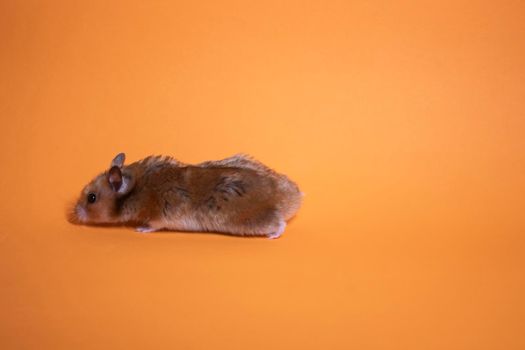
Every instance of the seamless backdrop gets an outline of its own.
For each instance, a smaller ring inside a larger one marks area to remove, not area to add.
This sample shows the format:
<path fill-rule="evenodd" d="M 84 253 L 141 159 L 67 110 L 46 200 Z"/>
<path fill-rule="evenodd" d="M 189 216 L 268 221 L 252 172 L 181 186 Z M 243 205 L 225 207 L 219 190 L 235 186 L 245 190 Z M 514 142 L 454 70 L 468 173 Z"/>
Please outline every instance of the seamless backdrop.
<path fill-rule="evenodd" d="M 0 218 L 0 349 L 525 349 L 524 257 L 525 239 L 525 5 L 519 1 L 4 1 L 0 1 Z M 306 194 L 303 207 L 280 240 L 246 239 L 199 233 L 137 234 L 130 229 L 76 227 L 65 221 L 65 212 L 89 178 L 106 168 L 114 155 L 124 150 L 131 162 L 151 154 L 169 154 L 185 162 L 198 162 L 246 152 L 295 180 Z"/>

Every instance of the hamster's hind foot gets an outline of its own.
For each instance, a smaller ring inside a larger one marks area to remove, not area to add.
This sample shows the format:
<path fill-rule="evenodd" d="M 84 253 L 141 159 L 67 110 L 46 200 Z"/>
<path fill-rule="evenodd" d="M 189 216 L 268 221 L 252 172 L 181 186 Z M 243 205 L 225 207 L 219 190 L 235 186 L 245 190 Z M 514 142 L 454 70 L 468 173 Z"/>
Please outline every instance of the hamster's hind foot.
<path fill-rule="evenodd" d="M 272 239 L 276 239 L 280 237 L 283 233 L 285 230 L 286 226 L 286 222 L 283 220 L 279 222 L 279 227 L 278 225 L 277 230 L 267 235 L 267 238 Z"/>

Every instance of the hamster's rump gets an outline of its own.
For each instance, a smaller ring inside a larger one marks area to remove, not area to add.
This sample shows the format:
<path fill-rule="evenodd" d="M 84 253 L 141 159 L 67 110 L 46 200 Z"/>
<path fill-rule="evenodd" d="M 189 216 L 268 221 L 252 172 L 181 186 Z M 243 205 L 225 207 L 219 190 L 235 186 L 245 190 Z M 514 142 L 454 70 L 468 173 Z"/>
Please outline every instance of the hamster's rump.
<path fill-rule="evenodd" d="M 274 194 L 278 209 L 283 218 L 287 221 L 295 215 L 300 207 L 302 201 L 303 193 L 299 190 L 298 186 L 285 175 L 276 172 L 262 163 L 245 154 L 236 154 L 236 155 L 217 161 L 208 161 L 196 165 L 205 168 L 212 168 L 216 167 L 220 168 L 247 169 L 252 170 L 259 174 L 263 177 L 272 179 L 277 187 L 277 189 Z"/>

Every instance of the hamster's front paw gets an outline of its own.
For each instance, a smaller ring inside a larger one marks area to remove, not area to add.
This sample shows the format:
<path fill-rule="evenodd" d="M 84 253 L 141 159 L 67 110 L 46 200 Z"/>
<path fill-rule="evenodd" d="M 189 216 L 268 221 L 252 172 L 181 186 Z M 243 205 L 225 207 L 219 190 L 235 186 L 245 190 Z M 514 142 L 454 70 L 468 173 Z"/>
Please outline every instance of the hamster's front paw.
<path fill-rule="evenodd" d="M 145 233 L 149 233 L 157 231 L 158 230 L 154 228 L 149 226 L 138 226 L 140 227 L 136 227 L 136 232 Z"/>

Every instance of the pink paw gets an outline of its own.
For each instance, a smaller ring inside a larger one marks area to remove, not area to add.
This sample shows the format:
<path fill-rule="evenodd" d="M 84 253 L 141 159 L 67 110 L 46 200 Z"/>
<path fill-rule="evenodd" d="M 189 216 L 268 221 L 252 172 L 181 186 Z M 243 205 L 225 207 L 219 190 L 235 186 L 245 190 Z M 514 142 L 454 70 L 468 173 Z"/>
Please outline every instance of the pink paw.
<path fill-rule="evenodd" d="M 156 230 L 156 229 L 149 226 L 140 226 L 136 228 L 136 232 L 144 233 L 148 233 L 155 232 Z"/>
<path fill-rule="evenodd" d="M 276 239 L 280 237 L 283 233 L 284 232 L 286 227 L 286 223 L 285 221 L 281 221 L 277 230 L 276 231 L 269 234 L 266 236 L 270 239 Z"/>

